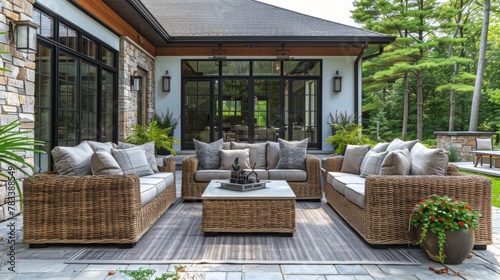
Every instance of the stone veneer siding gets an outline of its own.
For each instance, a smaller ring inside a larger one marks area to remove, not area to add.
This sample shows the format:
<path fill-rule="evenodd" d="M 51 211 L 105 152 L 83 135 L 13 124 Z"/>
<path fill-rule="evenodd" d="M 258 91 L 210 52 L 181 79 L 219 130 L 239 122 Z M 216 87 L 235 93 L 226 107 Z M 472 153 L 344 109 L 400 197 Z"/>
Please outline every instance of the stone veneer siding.
<path fill-rule="evenodd" d="M 15 120 L 20 120 L 20 129 L 30 131 L 30 136 L 34 137 L 34 112 L 35 58 L 35 53 L 27 54 L 16 50 L 15 45 L 10 43 L 8 34 L 10 21 L 27 20 L 32 20 L 32 13 L 34 0 L 2 0 L 0 3 L 1 12 L 0 17 L 0 31 L 7 33 L 0 35 L 0 49 L 10 54 L 0 54 L 0 66 L 11 71 L 0 71 L 0 108 L 1 112 L 0 125 L 4 125 Z M 23 153 L 27 162 L 33 164 L 34 161 L 32 152 Z"/>
<path fill-rule="evenodd" d="M 16 50 L 15 44 L 10 42 L 9 37 L 9 25 L 10 21 L 26 20 L 32 20 L 33 4 L 35 0 L 0 0 L 0 30 L 6 34 L 0 34 L 0 50 L 7 52 L 9 54 L 0 54 L 0 67 L 8 69 L 9 71 L 0 71 L 0 125 L 4 125 L 16 120 L 20 122 L 19 131 L 29 131 L 28 136 L 34 137 L 34 113 L 35 69 L 35 54 L 31 53 L 27 54 Z M 9 218 L 19 213 L 19 202 L 17 201 L 14 206 L 15 210 L 7 207 L 6 192 L 6 182 L 4 178 L 0 178 L 0 221 Z M 33 152 L 18 152 L 19 155 L 23 156 L 28 163 L 34 165 L 34 156 Z M 14 176 L 18 179 L 22 179 L 25 176 L 18 170 Z M 18 167 L 30 172 L 29 166 Z M 3 164 L 0 167 L 3 171 L 9 167 Z"/>
<path fill-rule="evenodd" d="M 451 131 L 453 132 L 445 131 L 438 131 L 433 133 L 437 136 L 437 148 L 442 148 L 448 151 L 452 146 L 457 152 L 458 158 L 462 161 L 473 161 L 473 154 L 469 152 L 475 149 L 475 138 L 487 138 L 491 139 L 495 132 L 487 132 Z"/>
<path fill-rule="evenodd" d="M 130 78 L 139 67 L 146 72 L 147 76 L 143 78 L 143 83 L 146 83 L 146 89 L 147 119 L 150 120 L 155 116 L 154 95 L 155 82 L 154 79 L 154 68 L 155 58 L 126 36 L 122 36 L 120 42 L 119 65 L 119 86 L 118 90 L 119 118 L 119 139 L 123 139 L 129 135 L 131 126 L 137 123 L 137 108 L 138 102 L 136 92 L 132 91 Z"/>

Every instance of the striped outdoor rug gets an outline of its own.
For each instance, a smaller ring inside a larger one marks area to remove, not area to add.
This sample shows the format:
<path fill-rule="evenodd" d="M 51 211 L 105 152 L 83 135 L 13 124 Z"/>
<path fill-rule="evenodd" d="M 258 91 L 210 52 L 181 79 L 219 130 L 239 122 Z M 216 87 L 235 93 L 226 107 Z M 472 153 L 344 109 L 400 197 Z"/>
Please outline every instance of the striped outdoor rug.
<path fill-rule="evenodd" d="M 202 203 L 184 203 L 177 201 L 141 239 L 133 249 L 118 249 L 114 246 L 90 246 L 71 258 L 67 263 L 101 264 L 105 263 L 150 264 L 187 263 L 265 264 L 399 264 L 408 265 L 420 263 L 397 248 L 381 249 L 372 249 L 337 215 L 329 205 L 319 202 L 296 202 L 296 231 L 292 237 L 281 237 L 275 234 L 220 234 L 214 237 L 205 237 L 200 229 L 201 225 Z"/>

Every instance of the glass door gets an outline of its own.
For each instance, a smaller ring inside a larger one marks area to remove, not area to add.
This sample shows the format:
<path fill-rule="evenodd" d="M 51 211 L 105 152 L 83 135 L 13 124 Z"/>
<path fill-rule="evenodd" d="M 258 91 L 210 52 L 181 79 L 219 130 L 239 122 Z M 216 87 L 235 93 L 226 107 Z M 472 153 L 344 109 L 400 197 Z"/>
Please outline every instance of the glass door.
<path fill-rule="evenodd" d="M 194 149 L 193 138 L 207 143 L 213 141 L 215 130 L 213 117 L 214 107 L 212 98 L 214 89 L 217 85 L 215 80 L 208 79 L 206 80 L 195 80 L 185 79 L 183 83 L 183 89 L 184 95 L 182 107 L 184 108 L 182 120 L 182 149 Z"/>
<path fill-rule="evenodd" d="M 250 132 L 250 129 L 254 126 L 252 117 L 251 119 L 249 109 L 252 104 L 251 104 L 249 96 L 249 79 L 222 79 L 221 97 L 218 100 L 218 106 L 216 106 L 219 121 L 222 127 L 222 136 L 225 141 L 230 141 L 245 142 L 249 141 L 249 137 L 253 137 Z"/>
<path fill-rule="evenodd" d="M 308 137 L 309 148 L 314 147 L 320 147 L 318 140 L 318 133 L 319 129 L 318 122 L 318 111 L 319 107 L 318 100 L 318 88 L 319 80 L 315 79 L 310 80 L 294 79 L 285 81 L 285 96 L 289 97 L 285 100 L 285 118 L 287 121 L 284 137 L 288 140 L 302 140 Z"/>

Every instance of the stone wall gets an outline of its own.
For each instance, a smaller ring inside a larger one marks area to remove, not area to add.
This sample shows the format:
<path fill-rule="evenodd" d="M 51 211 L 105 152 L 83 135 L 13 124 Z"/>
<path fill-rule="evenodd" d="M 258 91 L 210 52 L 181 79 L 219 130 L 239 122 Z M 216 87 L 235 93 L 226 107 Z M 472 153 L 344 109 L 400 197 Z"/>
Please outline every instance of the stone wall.
<path fill-rule="evenodd" d="M 16 50 L 15 45 L 9 38 L 9 24 L 11 21 L 26 20 L 32 20 L 32 13 L 34 0 L 2 0 L 0 3 L 0 31 L 6 34 L 0 34 L 0 50 L 7 54 L 0 54 L 0 67 L 7 69 L 9 71 L 0 71 L 0 125 L 4 125 L 16 120 L 20 122 L 19 130 L 29 132 L 29 136 L 34 137 L 34 94 L 35 86 L 35 53 L 27 54 Z M 19 211 L 19 204 L 16 198 L 16 204 L 7 211 L 7 181 L 0 180 L 0 220 L 5 219 L 17 214 Z M 34 165 L 34 156 L 33 152 L 18 152 L 29 164 Z M 18 171 L 14 175 L 17 179 L 21 179 L 24 175 Z M 8 167 L 2 163 L 1 168 L 4 174 Z M 30 171 L 29 167 L 24 166 L 16 169 L 22 168 L 29 173 Z"/>
<path fill-rule="evenodd" d="M 457 155 L 460 161 L 473 161 L 473 154 L 469 152 L 475 149 L 475 138 L 487 138 L 491 139 L 495 132 L 473 132 L 463 131 L 465 132 L 457 131 L 450 132 L 446 131 L 439 131 L 434 133 L 437 137 L 437 148 L 442 148 L 448 151 L 452 147 L 457 151 Z"/>
<path fill-rule="evenodd" d="M 123 36 L 120 43 L 119 68 L 119 87 L 118 91 L 119 113 L 119 139 L 121 140 L 129 135 L 131 126 L 137 123 L 137 109 L 138 101 L 136 92 L 132 91 L 131 82 L 130 78 L 138 68 L 146 71 L 147 76 L 143 78 L 143 83 L 146 83 L 146 91 L 147 117 L 149 121 L 155 116 L 154 90 L 155 86 L 154 75 L 154 66 L 155 60 L 153 56 L 148 53 L 134 42 L 130 38 Z"/>

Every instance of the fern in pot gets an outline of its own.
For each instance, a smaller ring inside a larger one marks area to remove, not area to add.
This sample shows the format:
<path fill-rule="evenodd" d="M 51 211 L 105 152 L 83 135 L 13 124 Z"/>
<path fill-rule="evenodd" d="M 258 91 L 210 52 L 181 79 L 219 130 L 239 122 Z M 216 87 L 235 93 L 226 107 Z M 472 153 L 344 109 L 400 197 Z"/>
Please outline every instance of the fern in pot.
<path fill-rule="evenodd" d="M 165 149 L 171 153 L 171 154 L 176 155 L 176 152 L 173 147 L 174 144 L 179 144 L 180 140 L 172 136 L 170 132 L 171 132 L 172 128 L 161 128 L 155 119 L 148 125 L 143 125 L 137 124 L 132 126 L 130 135 L 124 139 L 124 143 L 125 142 L 132 144 L 141 145 L 153 141 L 155 142 L 155 153 L 158 154 L 158 149 Z"/>

